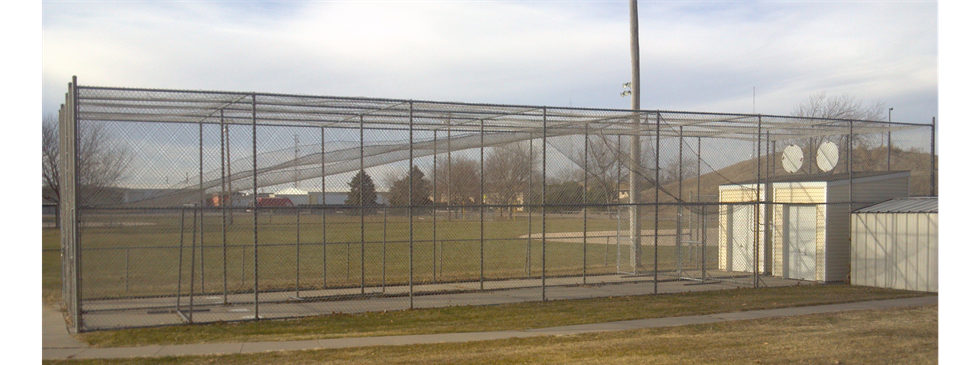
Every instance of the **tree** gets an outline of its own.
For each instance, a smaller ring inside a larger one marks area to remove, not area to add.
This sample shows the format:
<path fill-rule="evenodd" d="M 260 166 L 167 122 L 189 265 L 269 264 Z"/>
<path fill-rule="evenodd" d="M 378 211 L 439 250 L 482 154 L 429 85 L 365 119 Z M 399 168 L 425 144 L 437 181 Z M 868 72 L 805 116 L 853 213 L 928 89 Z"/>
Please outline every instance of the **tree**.
<path fill-rule="evenodd" d="M 573 181 L 566 181 L 568 182 L 550 184 L 546 186 L 546 192 L 544 198 L 547 212 L 561 212 L 565 210 L 569 210 L 580 209 L 584 201 L 583 187 L 579 182 Z"/>
<path fill-rule="evenodd" d="M 838 96 L 827 96 L 826 92 L 821 92 L 812 95 L 795 107 L 791 115 L 801 117 L 808 117 L 834 119 L 877 121 L 881 119 L 885 110 L 883 103 L 877 102 L 868 106 L 864 106 L 862 100 L 859 100 L 847 94 L 843 94 Z"/>
<path fill-rule="evenodd" d="M 480 202 L 480 163 L 475 160 L 459 156 L 443 161 L 439 161 L 430 178 L 436 183 L 437 193 L 437 202 L 443 202 L 450 206 L 463 206 L 476 204 Z"/>
<path fill-rule="evenodd" d="M 430 196 L 432 187 L 430 181 L 426 179 L 424 173 L 415 165 L 410 173 L 402 179 L 394 181 L 388 193 L 388 198 L 390 205 L 399 207 L 403 206 L 420 207 L 427 206 L 432 203 Z M 421 214 L 423 209 L 413 209 L 417 214 Z"/>
<path fill-rule="evenodd" d="M 86 123 L 77 131 L 79 147 L 77 176 L 79 181 L 80 204 L 90 204 L 100 201 L 108 190 L 115 187 L 123 179 L 132 159 L 130 151 L 126 145 L 114 137 L 102 123 Z M 42 179 L 45 187 L 44 198 L 59 203 L 61 199 L 60 175 L 59 124 L 56 116 L 48 115 L 43 118 L 42 127 Z"/>
<path fill-rule="evenodd" d="M 696 156 L 691 156 L 693 157 L 685 158 L 681 166 L 679 159 L 671 160 L 665 167 L 661 169 L 661 183 L 665 184 L 678 181 L 682 178 L 685 179 L 696 177 L 697 169 L 699 161 Z"/>
<path fill-rule="evenodd" d="M 619 184 L 629 184 L 630 154 L 628 150 L 629 137 L 619 141 L 616 137 L 600 135 L 590 137 L 587 152 L 588 163 L 579 163 L 587 166 L 588 177 L 590 181 L 591 190 L 600 189 L 595 194 L 596 203 L 607 204 L 617 203 L 619 196 Z M 641 177 L 646 174 L 645 168 L 652 159 L 654 152 L 642 140 L 639 165 Z"/>
<path fill-rule="evenodd" d="M 372 207 L 376 206 L 376 189 L 372 179 L 364 170 L 360 170 L 349 183 L 350 190 L 344 204 L 352 206 L 362 206 L 361 210 L 364 215 L 372 213 L 374 209 Z"/>
<path fill-rule="evenodd" d="M 798 105 L 791 114 L 792 116 L 813 118 L 836 119 L 841 121 L 812 124 L 811 129 L 830 127 L 843 127 L 853 123 L 854 132 L 853 136 L 847 135 L 815 136 L 797 141 L 798 145 L 806 151 L 814 151 L 823 143 L 829 141 L 835 143 L 839 148 L 841 162 L 845 165 L 848 143 L 852 142 L 854 148 L 860 147 L 869 148 L 875 147 L 882 138 L 879 134 L 856 134 L 857 127 L 865 123 L 855 121 L 877 121 L 881 120 L 886 109 L 883 103 L 877 102 L 865 106 L 862 100 L 857 99 L 847 94 L 836 96 L 827 96 L 826 92 L 821 92 L 812 95 Z M 839 165 L 835 171 L 845 171 Z M 815 160 L 809 163 L 816 164 Z"/>
<path fill-rule="evenodd" d="M 484 192 L 488 203 L 502 206 L 499 209 L 501 218 L 505 211 L 509 211 L 512 219 L 514 209 L 504 206 L 518 203 L 521 195 L 527 191 L 533 174 L 532 168 L 535 161 L 535 154 L 523 143 L 515 143 L 494 148 L 484 162 L 484 177 L 485 183 Z"/>

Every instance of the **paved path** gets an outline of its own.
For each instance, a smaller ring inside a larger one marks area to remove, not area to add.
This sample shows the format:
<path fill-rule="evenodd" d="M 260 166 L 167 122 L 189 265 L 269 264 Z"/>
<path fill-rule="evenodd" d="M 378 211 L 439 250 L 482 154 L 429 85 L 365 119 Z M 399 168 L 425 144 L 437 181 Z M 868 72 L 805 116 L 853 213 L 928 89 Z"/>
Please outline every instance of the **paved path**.
<path fill-rule="evenodd" d="M 585 333 L 674 326 L 799 315 L 934 304 L 938 303 L 938 296 L 922 297 L 836 304 L 691 316 L 610 322 L 523 330 L 396 336 L 268 342 L 251 342 L 130 347 L 118 348 L 87 348 L 66 334 L 65 325 L 61 314 L 48 306 L 44 306 L 43 331 L 43 359 L 71 359 L 144 357 L 228 354 L 240 354 L 275 351 L 304 350 L 417 344 L 448 343 L 543 336 L 565 335 Z"/>

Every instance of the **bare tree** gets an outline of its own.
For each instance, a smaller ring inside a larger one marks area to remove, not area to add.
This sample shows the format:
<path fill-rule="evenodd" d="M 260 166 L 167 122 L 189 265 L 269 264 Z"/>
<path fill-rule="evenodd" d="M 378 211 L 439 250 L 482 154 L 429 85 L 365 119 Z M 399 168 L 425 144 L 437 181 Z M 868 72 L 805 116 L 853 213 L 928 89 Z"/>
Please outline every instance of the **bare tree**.
<path fill-rule="evenodd" d="M 127 145 L 116 139 L 102 123 L 85 123 L 83 128 L 78 131 L 78 169 L 77 174 L 80 187 L 81 203 L 90 203 L 98 200 L 108 189 L 113 188 L 122 180 L 130 164 L 132 157 Z M 57 116 L 48 115 L 43 118 L 42 131 L 43 184 L 50 190 L 44 193 L 44 198 L 59 203 L 61 199 L 60 173 L 59 128 Z"/>
<path fill-rule="evenodd" d="M 857 120 L 877 121 L 881 119 L 885 110 L 883 103 L 877 102 L 868 106 L 864 106 L 863 101 L 855 98 L 847 94 L 843 94 L 838 96 L 827 96 L 826 91 L 811 95 L 794 109 L 791 115 L 795 116 L 834 119 Z"/>
<path fill-rule="evenodd" d="M 514 143 L 493 148 L 492 152 L 487 156 L 484 162 L 485 194 L 490 203 L 498 205 L 507 205 L 519 203 L 519 199 L 528 188 L 532 178 L 532 167 L 535 162 L 535 153 L 532 153 L 525 143 Z M 499 210 L 501 218 L 505 211 L 509 211 L 512 219 L 514 209 L 501 206 Z"/>
<path fill-rule="evenodd" d="M 840 121 L 811 121 L 812 130 L 829 127 L 835 128 L 848 126 L 853 123 L 854 135 L 832 135 L 818 136 L 814 132 L 812 137 L 797 141 L 797 144 L 807 151 L 813 151 L 824 142 L 829 141 L 838 145 L 840 151 L 841 161 L 845 161 L 848 141 L 852 141 L 853 147 L 871 148 L 876 147 L 882 137 L 878 134 L 856 134 L 857 127 L 864 125 L 866 123 L 856 121 L 880 121 L 884 116 L 886 109 L 883 103 L 877 102 L 866 106 L 863 101 L 847 94 L 836 96 L 828 96 L 825 91 L 810 96 L 796 107 L 791 114 L 792 116 L 813 118 L 836 119 Z"/>
<path fill-rule="evenodd" d="M 458 156 L 451 159 L 445 159 L 437 162 L 435 170 L 431 172 L 430 180 L 435 181 L 438 197 L 434 199 L 438 203 L 443 203 L 449 206 L 459 206 L 472 205 L 480 202 L 480 165 L 478 161 Z"/>
<path fill-rule="evenodd" d="M 696 177 L 696 171 L 699 160 L 693 158 L 689 158 L 684 160 L 681 167 L 679 158 L 671 161 L 662 169 L 661 183 L 669 183 L 678 181 L 682 178 L 687 179 L 692 177 Z"/>
<path fill-rule="evenodd" d="M 620 185 L 628 183 L 631 164 L 628 148 L 629 137 L 625 136 L 618 140 L 617 136 L 597 135 L 591 135 L 587 141 L 585 157 L 582 142 L 577 146 L 580 150 L 570 158 L 580 167 L 575 176 L 571 171 L 566 171 L 560 177 L 562 181 L 582 181 L 584 165 L 587 172 L 589 191 L 597 191 L 589 194 L 595 196 L 589 201 L 604 204 L 615 203 L 619 197 Z M 652 174 L 656 171 L 649 167 L 653 162 L 655 151 L 642 141 L 639 165 L 641 178 L 653 182 Z"/>
<path fill-rule="evenodd" d="M 602 191 L 600 203 L 609 204 L 617 201 L 620 188 L 617 183 L 628 181 L 629 172 L 629 153 L 622 149 L 628 147 L 622 143 L 618 145 L 616 137 L 602 136 L 591 136 L 586 149 L 588 161 L 580 164 L 587 166 L 588 177 L 592 186 L 591 190 L 598 189 Z M 644 161 L 641 161 L 640 166 L 645 166 Z M 641 157 L 647 154 L 641 153 Z"/>

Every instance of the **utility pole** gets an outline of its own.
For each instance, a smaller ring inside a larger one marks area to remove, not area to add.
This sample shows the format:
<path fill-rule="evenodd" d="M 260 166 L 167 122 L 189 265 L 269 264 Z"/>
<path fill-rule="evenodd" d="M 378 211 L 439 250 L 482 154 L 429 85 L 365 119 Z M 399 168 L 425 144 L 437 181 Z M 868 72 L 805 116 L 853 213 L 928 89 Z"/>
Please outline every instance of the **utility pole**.
<path fill-rule="evenodd" d="M 640 140 L 640 117 L 636 114 L 633 122 L 635 127 L 631 135 L 630 168 L 629 182 L 630 188 L 629 200 L 630 206 L 630 238 L 634 248 L 634 267 L 637 272 L 641 266 L 641 228 L 639 204 L 640 200 L 640 187 L 641 183 L 640 168 L 641 149 Z M 630 14 L 631 55 L 632 63 L 631 94 L 631 109 L 636 113 L 640 106 L 640 58 L 638 12 L 637 0 L 631 0 L 629 8 Z"/>

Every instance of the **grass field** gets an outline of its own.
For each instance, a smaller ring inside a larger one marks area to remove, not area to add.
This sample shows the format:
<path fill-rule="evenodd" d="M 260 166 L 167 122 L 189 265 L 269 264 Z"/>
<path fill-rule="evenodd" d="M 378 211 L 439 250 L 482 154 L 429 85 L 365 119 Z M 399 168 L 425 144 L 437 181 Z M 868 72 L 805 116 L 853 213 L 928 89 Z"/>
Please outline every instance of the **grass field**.
<path fill-rule="evenodd" d="M 384 363 L 725 363 L 867 363 L 937 363 L 937 306 L 915 308 L 858 312 L 582 335 L 464 343 L 238 355 L 116 360 L 47 361 L 43 363 L 122 364 L 217 364 Z M 103 331 L 84 334 L 82 340 L 96 347 L 197 343 L 285 340 L 521 329 L 631 319 L 654 318 L 925 295 L 921 293 L 838 285 L 819 285 L 780 288 L 736 289 L 713 292 L 512 304 L 496 306 L 458 307 L 315 317 L 281 321 L 266 321 Z M 44 251 L 43 270 L 44 301 L 59 300 L 59 251 Z M 526 221 L 485 222 L 485 227 L 504 235 L 526 234 Z M 267 231 L 280 238 L 296 232 L 296 223 L 271 226 Z M 58 248 L 59 231 L 43 230 L 44 249 Z M 179 241 L 179 224 L 174 232 L 153 225 L 153 239 L 175 237 Z M 548 220 L 548 232 L 561 232 L 581 221 L 568 222 Z M 143 240 L 125 243 L 134 247 L 147 245 Z M 84 229 L 126 229 L 131 227 L 99 227 Z M 346 230 L 357 222 L 339 222 Z M 273 217 L 278 224 L 291 217 Z M 582 245 L 575 245 L 576 252 L 582 252 Z M 142 228 L 130 234 L 151 230 Z"/>
<path fill-rule="evenodd" d="M 260 291 L 407 284 L 410 273 L 410 220 L 400 215 L 372 215 L 364 217 L 331 214 L 325 218 L 315 213 L 261 213 L 258 218 L 255 248 L 253 218 L 249 212 L 236 212 L 225 231 L 220 212 L 207 212 L 201 216 L 188 211 L 183 215 L 176 211 L 169 214 L 127 212 L 108 214 L 103 211 L 88 214 L 81 229 L 83 297 L 90 299 L 169 295 L 176 294 L 178 282 L 186 288 L 192 276 L 199 295 L 223 293 L 248 292 L 253 290 L 255 261 Z M 521 237 L 542 232 L 543 217 L 518 215 L 513 219 L 495 219 L 483 222 L 477 221 L 447 220 L 443 215 L 434 223 L 432 215 L 413 217 L 413 274 L 415 282 L 454 281 L 534 277 L 541 276 L 541 240 Z M 547 241 L 546 254 L 546 276 L 616 273 L 618 256 L 617 245 L 605 244 Z M 44 252 L 44 299 L 49 302 L 59 299 L 58 252 Z M 547 218 L 547 233 L 583 231 L 585 221 L 581 218 Z M 618 229 L 616 219 L 590 217 L 586 222 L 586 231 L 610 231 Z M 668 246 L 658 252 L 658 261 L 663 268 L 676 267 L 676 249 Z M 697 267 L 699 253 L 685 248 L 681 251 L 685 266 Z M 44 247 L 57 247 L 58 230 L 44 230 Z M 645 249 L 642 260 L 652 266 L 654 252 Z M 625 245 L 620 253 L 621 263 L 626 266 L 629 253 Z M 715 266 L 716 251 L 706 254 Z M 660 229 L 670 229 L 665 221 Z"/>

